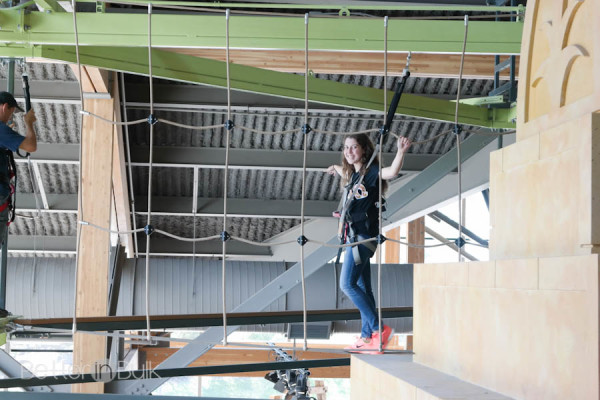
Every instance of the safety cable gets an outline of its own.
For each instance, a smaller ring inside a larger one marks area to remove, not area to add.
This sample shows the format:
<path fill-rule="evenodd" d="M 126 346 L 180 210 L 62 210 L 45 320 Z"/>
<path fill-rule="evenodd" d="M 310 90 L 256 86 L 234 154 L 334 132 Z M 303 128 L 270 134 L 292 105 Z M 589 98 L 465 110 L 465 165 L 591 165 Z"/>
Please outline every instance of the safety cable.
<path fill-rule="evenodd" d="M 124 125 L 124 130 L 126 150 L 128 159 L 128 174 L 129 182 L 128 189 L 129 187 L 130 204 L 132 208 L 132 216 L 133 231 L 137 230 L 137 226 L 135 204 L 135 194 L 133 188 L 133 181 L 131 160 L 132 162 L 131 151 L 129 133 L 129 129 L 127 125 Z M 124 78 L 124 73 L 120 73 L 121 95 L 123 102 L 123 117 L 125 123 L 128 119 L 127 112 L 127 106 L 125 85 Z M 139 250 L 137 235 L 133 235 L 134 244 L 134 248 L 133 252 L 136 258 Z"/>
<path fill-rule="evenodd" d="M 84 110 L 80 110 L 80 114 L 93 117 L 98 119 L 109 124 L 117 126 L 130 126 L 143 123 L 147 123 L 149 119 L 140 119 L 132 121 L 126 122 L 125 121 L 121 122 L 116 121 L 102 117 L 89 111 Z"/>
<path fill-rule="evenodd" d="M 225 16 L 226 22 L 225 26 L 226 30 L 226 69 L 227 91 L 227 120 L 225 125 L 226 135 L 225 165 L 223 195 L 223 227 L 221 235 L 222 243 L 222 302 L 223 324 L 223 338 L 222 342 L 225 347 L 227 344 L 227 313 L 226 290 L 226 243 L 229 237 L 227 230 L 227 211 L 228 189 L 229 156 L 230 146 L 230 135 L 233 128 L 233 123 L 231 119 L 231 94 L 230 71 L 230 55 L 229 32 L 230 13 L 228 8 Z"/>
<path fill-rule="evenodd" d="M 78 221 L 78 224 L 81 225 L 85 226 L 89 226 L 102 231 L 113 234 L 130 234 L 135 233 L 144 232 L 145 228 L 141 228 L 130 230 L 113 230 L 109 228 L 105 228 L 103 227 L 87 221 Z"/>
<path fill-rule="evenodd" d="M 308 98 L 309 94 L 308 90 L 309 70 L 308 36 L 309 30 L 309 14 L 306 12 L 304 22 L 305 28 L 304 32 L 305 36 L 304 41 L 305 46 L 304 51 L 305 59 L 304 96 L 304 118 L 305 124 L 303 128 L 303 158 L 301 200 L 301 212 L 300 227 L 301 233 L 298 242 L 300 247 L 302 299 L 303 307 L 303 349 L 307 350 L 307 307 L 306 294 L 304 245 L 306 244 L 306 239 L 304 234 L 305 212 L 306 182 L 308 136 L 311 130 L 308 117 Z"/>
<path fill-rule="evenodd" d="M 458 113 L 459 109 L 462 83 L 462 79 L 464 63 L 464 58 L 466 50 L 467 37 L 468 33 L 468 15 L 464 15 L 464 22 L 465 26 L 464 33 L 464 37 L 461 58 L 459 73 L 454 121 L 455 125 L 456 144 L 457 154 L 458 190 L 458 207 L 459 233 L 456 245 L 458 248 L 458 262 L 461 262 L 462 256 L 462 245 L 464 241 L 462 235 L 462 164 L 461 153 L 460 128 L 458 124 Z"/>
<path fill-rule="evenodd" d="M 377 285 L 378 297 L 377 303 L 378 319 L 379 345 L 379 352 L 383 352 L 383 338 L 382 307 L 381 303 L 382 293 L 381 274 L 382 276 L 382 257 L 381 248 L 384 243 L 380 243 L 377 247 L 378 273 Z M 382 149 L 383 133 L 378 137 L 379 143 L 379 157 L 378 192 L 378 226 L 379 242 L 383 237 L 383 223 L 382 214 L 383 204 L 382 200 L 383 198 L 382 175 L 381 176 L 383 158 L 382 153 Z M 388 108 L 387 101 L 388 57 L 388 19 L 387 15 L 384 19 L 384 93 L 383 116 L 383 126 L 387 126 L 388 121 L 387 108 Z"/>
<path fill-rule="evenodd" d="M 79 40 L 77 22 L 76 0 L 71 0 L 73 12 L 73 20 L 75 40 L 76 58 L 79 76 L 80 106 L 80 110 L 85 110 L 85 100 L 83 94 L 83 78 L 79 47 Z M 84 214 L 83 189 L 82 179 L 83 141 L 83 129 L 84 115 L 80 113 L 80 127 L 79 136 L 80 140 L 79 153 L 78 195 L 78 221 L 83 220 Z M 72 334 L 74 335 L 77 331 L 77 288 L 79 272 L 79 254 L 81 242 L 82 230 L 82 226 L 78 224 L 77 229 L 75 261 L 75 268 L 73 314 Z"/>
<path fill-rule="evenodd" d="M 149 85 L 150 107 L 150 116 L 148 122 L 150 126 L 149 139 L 149 156 L 148 187 L 147 193 L 148 193 L 147 209 L 146 238 L 145 283 L 145 307 L 147 331 L 147 340 L 151 342 L 150 309 L 149 302 L 150 298 L 149 294 L 150 272 L 150 250 L 151 236 L 153 229 L 151 224 L 152 186 L 153 154 L 154 124 L 155 126 L 153 87 L 152 58 L 152 6 L 151 2 L 148 6 L 148 63 Z"/>
<path fill-rule="evenodd" d="M 197 11 L 222 14 L 226 11 L 217 7 L 242 7 L 259 9 L 264 8 L 285 9 L 302 7 L 312 9 L 313 16 L 324 18 L 340 18 L 339 13 L 331 14 L 324 13 L 318 10 L 329 9 L 342 9 L 341 7 L 333 5 L 329 8 L 319 5 L 307 5 L 280 4 L 275 7 L 271 5 L 257 3 L 253 4 L 217 3 L 202 2 L 197 4 L 187 1 L 172 2 L 158 1 L 150 1 L 157 8 L 187 11 Z M 352 10 L 364 10 L 375 11 L 379 10 L 392 11 L 428 11 L 428 9 L 415 6 L 401 6 L 397 7 L 383 6 L 357 6 L 351 7 L 345 6 L 343 9 Z M 516 7 L 502 7 L 503 14 L 493 15 L 479 15 L 471 16 L 472 19 L 493 19 L 501 17 L 515 17 L 523 14 L 523 11 Z M 294 17 L 300 14 L 266 11 L 253 11 L 236 9 L 232 12 L 239 14 Z M 392 17 L 389 19 L 423 20 L 451 20 L 462 19 L 462 16 L 432 16 L 428 17 L 418 16 L 413 17 Z M 99 3 L 127 5 L 144 6 L 150 3 L 146 1 L 108 0 L 98 0 Z M 493 12 L 498 13 L 499 7 L 492 7 L 491 6 L 475 8 L 467 7 L 466 11 L 475 12 Z M 349 16 L 345 16 L 346 19 L 371 18 L 376 16 L 366 13 L 356 13 Z M 443 11 L 447 12 L 460 11 L 465 11 L 465 7 L 460 8 L 454 7 L 447 7 L 432 11 Z M 33 4 L 32 0 L 25 5 Z M 20 5 L 16 7 L 23 7 L 24 5 Z"/>

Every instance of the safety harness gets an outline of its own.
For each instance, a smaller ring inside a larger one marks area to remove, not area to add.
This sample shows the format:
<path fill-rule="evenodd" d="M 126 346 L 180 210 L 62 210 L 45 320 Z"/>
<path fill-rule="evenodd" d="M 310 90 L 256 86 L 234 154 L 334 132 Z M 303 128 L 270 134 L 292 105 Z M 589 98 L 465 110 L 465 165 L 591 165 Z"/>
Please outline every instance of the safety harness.
<path fill-rule="evenodd" d="M 0 212 L 2 212 L 8 208 L 9 215 L 7 225 L 8 226 L 14 221 L 15 217 L 15 211 L 14 206 L 16 202 L 16 195 L 17 173 L 16 165 L 12 151 L 6 149 L 2 149 L 0 155 L 6 157 L 7 161 L 8 169 L 9 187 L 10 189 L 8 197 L 4 203 L 0 205 Z"/>
<path fill-rule="evenodd" d="M 339 213 L 340 217 L 338 235 L 341 244 L 345 244 L 349 240 L 355 242 L 370 239 L 370 237 L 361 234 L 356 235 L 353 229 L 353 225 L 361 221 L 369 221 L 369 209 L 364 216 L 351 216 L 349 213 L 349 208 L 355 197 L 355 188 L 359 188 L 362 183 L 365 175 L 360 173 L 360 177 L 357 183 L 351 182 L 345 186 L 342 198 L 343 205 Z M 408 52 L 406 65 L 402 72 L 401 77 L 398 83 L 386 116 L 385 124 L 381 126 L 377 135 L 375 148 L 364 170 L 366 174 L 378 153 L 380 148 L 381 137 L 388 134 L 402 94 L 405 87 L 406 81 L 410 75 L 409 67 L 412 53 Z M 362 260 L 357 245 L 351 247 L 355 264 L 360 264 Z M 378 244 L 371 241 L 362 244 L 374 253 Z M 340 247 L 336 260 L 338 265 L 342 250 Z M 382 198 L 383 207 L 381 211 L 385 211 L 385 199 Z M 381 206 L 376 202 L 375 209 Z"/>
<path fill-rule="evenodd" d="M 0 205 L 0 212 L 2 212 L 6 209 L 8 209 L 9 215 L 7 225 L 8 226 L 13 222 L 16 216 L 16 198 L 17 176 L 17 170 L 13 152 L 8 149 L 0 149 L 0 156 L 2 156 L 2 151 L 7 160 L 9 186 L 10 190 L 6 201 Z M 28 112 L 31 110 L 31 103 L 30 90 L 27 73 L 23 73 L 22 77 L 24 98 L 25 98 L 25 111 Z M 17 148 L 17 154 L 22 158 L 27 158 L 30 162 L 30 153 L 28 152 L 23 156 Z"/>

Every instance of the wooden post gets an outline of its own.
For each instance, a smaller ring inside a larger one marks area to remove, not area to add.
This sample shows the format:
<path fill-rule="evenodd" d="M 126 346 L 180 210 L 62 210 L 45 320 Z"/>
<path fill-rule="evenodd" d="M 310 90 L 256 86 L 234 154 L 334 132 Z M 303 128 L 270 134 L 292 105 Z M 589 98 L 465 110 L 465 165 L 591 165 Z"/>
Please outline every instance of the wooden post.
<path fill-rule="evenodd" d="M 82 220 L 108 228 L 110 221 L 111 187 L 113 158 L 113 126 L 91 116 L 84 116 L 82 134 L 82 157 L 80 165 L 82 198 L 80 209 Z M 109 247 L 110 237 L 109 233 L 87 226 L 80 226 L 81 234 L 78 263 L 77 298 L 77 316 L 106 316 L 108 311 L 108 291 Z M 106 362 L 106 337 L 77 333 L 74 337 L 73 358 L 73 372 L 93 372 Z M 113 99 L 95 99 L 86 101 L 86 110 L 108 119 L 113 119 L 114 105 Z M 71 392 L 80 393 L 104 393 L 104 384 L 100 382 L 74 385 Z"/>
<path fill-rule="evenodd" d="M 401 244 L 389 241 L 384 242 L 385 250 L 384 263 L 388 264 L 400 263 L 400 245 Z M 401 234 L 400 235 L 401 227 L 399 226 L 386 232 L 385 236 L 390 239 L 400 240 Z"/>
<path fill-rule="evenodd" d="M 425 217 L 421 217 L 408 223 L 408 243 L 420 245 L 424 245 L 425 231 Z M 424 248 L 408 247 L 408 263 L 424 263 Z"/>

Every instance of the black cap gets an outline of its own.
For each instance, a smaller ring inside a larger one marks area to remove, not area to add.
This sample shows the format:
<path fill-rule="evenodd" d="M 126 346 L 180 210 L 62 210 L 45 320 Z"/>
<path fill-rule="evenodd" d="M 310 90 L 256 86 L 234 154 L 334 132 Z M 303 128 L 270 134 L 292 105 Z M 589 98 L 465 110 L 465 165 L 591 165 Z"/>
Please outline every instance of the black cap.
<path fill-rule="evenodd" d="M 22 112 L 24 111 L 18 104 L 14 97 L 11 93 L 5 91 L 1 91 L 0 94 L 0 104 L 7 104 L 11 107 L 16 107 L 16 109 Z"/>

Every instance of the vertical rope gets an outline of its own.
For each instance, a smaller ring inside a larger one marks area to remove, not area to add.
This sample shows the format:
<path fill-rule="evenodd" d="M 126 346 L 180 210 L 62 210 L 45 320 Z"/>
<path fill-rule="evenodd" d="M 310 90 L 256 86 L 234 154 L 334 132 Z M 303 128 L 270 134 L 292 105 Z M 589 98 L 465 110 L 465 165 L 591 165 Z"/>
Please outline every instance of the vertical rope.
<path fill-rule="evenodd" d="M 152 62 L 152 34 L 151 36 L 152 27 L 151 23 L 152 19 L 152 4 L 148 3 L 148 64 L 149 84 L 150 106 L 150 113 L 149 122 L 150 126 L 149 157 L 148 188 L 147 219 L 146 231 L 147 237 L 146 243 L 145 296 L 147 335 L 147 340 L 151 342 L 149 299 L 149 281 L 150 257 L 151 227 L 152 176 L 153 162 L 153 147 L 154 125 L 154 110 L 153 85 Z"/>
<path fill-rule="evenodd" d="M 136 214 L 135 207 L 135 197 L 133 188 L 132 167 L 131 163 L 132 161 L 130 146 L 128 122 L 126 103 L 126 93 L 124 79 L 124 73 L 120 73 L 121 96 L 123 103 L 123 114 L 122 118 L 125 123 L 124 130 L 127 156 L 128 158 L 128 166 L 129 190 L 130 202 L 132 209 L 133 218 L 132 219 L 133 227 L 134 231 L 137 230 Z M 138 241 L 137 234 L 133 233 L 134 245 L 134 257 L 138 258 Z"/>
<path fill-rule="evenodd" d="M 227 85 L 227 121 L 225 126 L 226 130 L 226 148 L 225 159 L 224 182 L 223 219 L 222 242 L 222 302 L 223 324 L 223 345 L 227 346 L 227 319 L 226 284 L 226 267 L 227 213 L 228 183 L 229 155 L 230 140 L 231 102 L 230 69 L 229 21 L 230 17 L 230 10 L 226 9 L 226 63 Z"/>
<path fill-rule="evenodd" d="M 305 125 L 303 131 L 303 159 L 302 182 L 301 215 L 301 235 L 300 239 L 301 255 L 301 274 L 302 290 L 303 312 L 303 330 L 304 342 L 303 349 L 307 351 L 307 312 L 306 289 L 305 275 L 304 254 L 304 250 L 305 238 L 304 234 L 306 179 L 307 141 L 309 132 L 308 117 L 308 77 L 309 73 L 308 52 L 308 29 L 309 15 L 307 12 L 305 15 L 305 100 Z"/>
<path fill-rule="evenodd" d="M 459 222 L 462 221 L 462 166 L 461 153 L 460 132 L 458 129 L 458 114 L 461 91 L 463 70 L 468 30 L 468 15 L 464 15 L 464 19 L 465 27 L 459 74 L 457 93 L 455 111 L 455 118 L 454 120 L 456 132 L 456 140 L 457 156 L 458 160 L 457 164 L 458 180 L 458 219 L 459 223 L 458 250 L 458 261 L 460 262 L 462 258 L 462 224 Z"/>
<path fill-rule="evenodd" d="M 77 23 L 76 0 L 71 0 L 71 4 L 73 9 L 73 19 L 75 39 L 76 57 L 79 75 L 79 86 L 81 106 L 80 105 L 81 111 L 85 110 L 82 79 L 83 78 L 80 57 Z M 78 222 L 83 220 L 83 206 L 82 165 L 83 133 L 83 113 L 80 112 L 80 130 L 79 163 L 78 186 Z M 79 271 L 78 267 L 82 225 L 78 223 L 77 228 L 75 270 L 74 293 L 74 306 L 73 313 L 72 334 L 77 333 L 77 286 Z"/>
<path fill-rule="evenodd" d="M 383 344 L 382 340 L 383 336 L 382 309 L 382 284 L 381 280 L 382 272 L 382 247 L 383 243 L 379 243 L 377 248 L 378 262 L 378 297 L 377 301 L 378 307 L 378 319 L 379 323 L 378 330 L 380 339 L 379 344 L 379 351 L 383 351 Z M 388 67 L 388 16 L 385 16 L 384 21 L 384 83 L 383 87 L 384 95 L 384 106 L 383 110 L 384 114 L 383 124 L 386 125 L 387 121 L 387 89 Z M 379 171 L 378 178 L 379 190 L 378 199 L 379 205 L 378 210 L 379 232 L 379 237 L 383 237 L 382 228 L 382 200 L 383 196 L 382 179 L 381 173 L 383 161 L 382 152 L 383 133 L 379 137 L 379 156 Z"/>

